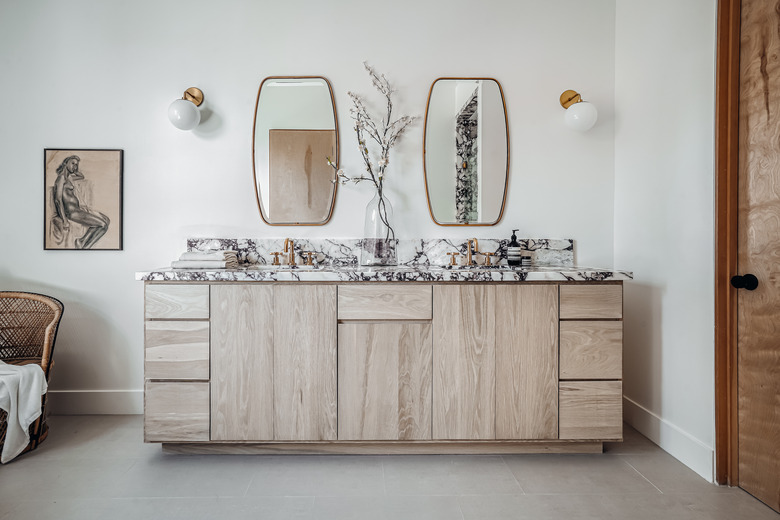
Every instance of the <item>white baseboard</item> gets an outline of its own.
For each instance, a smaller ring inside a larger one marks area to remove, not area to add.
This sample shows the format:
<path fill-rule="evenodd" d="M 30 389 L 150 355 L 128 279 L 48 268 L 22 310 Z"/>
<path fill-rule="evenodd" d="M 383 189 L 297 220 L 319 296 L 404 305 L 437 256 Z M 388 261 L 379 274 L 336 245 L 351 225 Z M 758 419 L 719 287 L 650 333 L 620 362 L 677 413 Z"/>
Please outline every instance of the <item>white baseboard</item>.
<path fill-rule="evenodd" d="M 708 481 L 714 483 L 714 449 L 675 425 L 660 417 L 624 395 L 624 420 L 638 431 Z"/>
<path fill-rule="evenodd" d="M 130 415 L 143 413 L 143 390 L 122 390 L 118 391 L 110 390 L 50 390 L 48 394 L 48 401 L 47 408 L 49 413 L 56 415 L 89 415 L 94 414 L 103 415 Z"/>

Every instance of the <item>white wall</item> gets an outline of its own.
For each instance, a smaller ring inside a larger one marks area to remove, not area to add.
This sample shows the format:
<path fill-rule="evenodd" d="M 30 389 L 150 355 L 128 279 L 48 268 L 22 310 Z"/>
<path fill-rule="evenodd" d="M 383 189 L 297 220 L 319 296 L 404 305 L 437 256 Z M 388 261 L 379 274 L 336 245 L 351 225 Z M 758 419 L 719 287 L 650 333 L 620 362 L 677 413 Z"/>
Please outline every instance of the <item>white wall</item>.
<path fill-rule="evenodd" d="M 626 419 L 655 442 L 706 478 L 712 480 L 714 444 L 714 103 L 716 0 L 660 0 L 650 3 L 639 0 L 618 0 L 616 8 L 615 173 L 615 263 L 634 270 L 635 280 L 625 285 L 625 328 L 624 387 Z"/>

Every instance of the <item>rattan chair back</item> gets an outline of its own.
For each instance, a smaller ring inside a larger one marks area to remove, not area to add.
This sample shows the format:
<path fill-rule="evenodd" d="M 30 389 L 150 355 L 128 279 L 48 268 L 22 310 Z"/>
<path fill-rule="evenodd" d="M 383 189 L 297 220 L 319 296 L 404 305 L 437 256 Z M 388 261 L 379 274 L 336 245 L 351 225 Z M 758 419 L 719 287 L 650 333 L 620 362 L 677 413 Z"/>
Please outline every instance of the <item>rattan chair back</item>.
<path fill-rule="evenodd" d="M 41 365 L 48 383 L 53 365 L 53 352 L 57 333 L 64 306 L 59 300 L 41 294 L 22 292 L 0 292 L 0 360 L 8 364 L 21 365 L 35 363 Z M 48 430 L 45 419 L 45 408 L 46 400 L 44 396 L 41 416 L 30 428 L 30 443 L 25 451 L 33 449 L 46 437 Z M 7 425 L 5 412 L 0 409 L 0 449 L 4 443 Z"/>

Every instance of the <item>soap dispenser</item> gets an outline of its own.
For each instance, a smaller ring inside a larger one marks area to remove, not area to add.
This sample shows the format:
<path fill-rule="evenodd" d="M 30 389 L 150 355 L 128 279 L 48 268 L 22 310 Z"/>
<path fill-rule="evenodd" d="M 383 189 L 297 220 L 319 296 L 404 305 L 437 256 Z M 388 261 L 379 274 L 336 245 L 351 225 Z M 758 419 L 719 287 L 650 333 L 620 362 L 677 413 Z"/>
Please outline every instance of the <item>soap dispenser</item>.
<path fill-rule="evenodd" d="M 507 247 L 507 264 L 511 266 L 521 266 L 521 257 L 522 249 L 520 245 L 517 240 L 516 233 L 519 230 L 515 229 L 511 235 L 511 239 Z"/>

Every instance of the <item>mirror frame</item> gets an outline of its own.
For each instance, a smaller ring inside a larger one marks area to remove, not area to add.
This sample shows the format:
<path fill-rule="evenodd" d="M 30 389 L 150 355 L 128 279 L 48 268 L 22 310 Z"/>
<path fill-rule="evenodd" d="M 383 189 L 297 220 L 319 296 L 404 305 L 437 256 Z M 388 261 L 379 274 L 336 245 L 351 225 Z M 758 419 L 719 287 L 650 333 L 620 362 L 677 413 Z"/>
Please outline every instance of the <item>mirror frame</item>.
<path fill-rule="evenodd" d="M 426 197 L 430 216 L 434 223 L 440 226 L 467 226 L 471 227 L 482 226 L 493 226 L 499 223 L 503 215 L 506 206 L 509 178 L 510 156 L 510 149 L 509 128 L 506 102 L 501 84 L 497 79 L 488 77 L 438 77 L 432 84 L 429 91 L 425 115 L 423 134 L 423 163 Z M 506 167 L 503 197 L 499 214 L 496 220 L 492 222 L 482 223 L 443 223 L 438 221 L 434 215 L 431 202 L 429 191 L 428 173 L 426 163 L 426 150 L 428 119 L 431 97 L 436 83 L 441 80 L 464 80 L 469 81 L 486 80 L 493 81 L 497 84 L 502 101 L 506 130 L 506 148 L 507 152 L 506 159 Z"/>
<path fill-rule="evenodd" d="M 338 182 L 334 183 L 334 189 L 329 211 L 324 220 L 320 222 L 269 222 L 264 213 L 262 206 L 258 184 L 255 147 L 256 143 L 256 137 L 257 119 L 260 97 L 264 83 L 269 80 L 290 79 L 320 79 L 324 81 L 328 88 L 332 104 L 334 121 L 334 127 L 336 138 L 336 153 L 335 162 L 337 170 L 340 163 L 340 143 L 339 128 L 336 105 L 332 87 L 328 79 L 322 76 L 268 76 L 262 80 L 257 94 L 253 121 L 252 136 L 252 164 L 255 195 L 259 213 L 264 223 L 271 226 L 319 226 L 327 224 L 332 217 L 338 190 Z"/>

